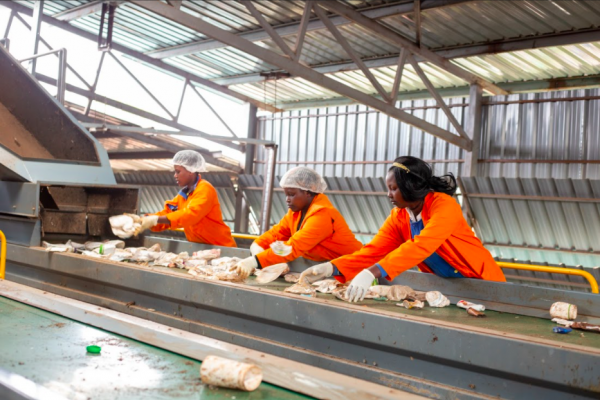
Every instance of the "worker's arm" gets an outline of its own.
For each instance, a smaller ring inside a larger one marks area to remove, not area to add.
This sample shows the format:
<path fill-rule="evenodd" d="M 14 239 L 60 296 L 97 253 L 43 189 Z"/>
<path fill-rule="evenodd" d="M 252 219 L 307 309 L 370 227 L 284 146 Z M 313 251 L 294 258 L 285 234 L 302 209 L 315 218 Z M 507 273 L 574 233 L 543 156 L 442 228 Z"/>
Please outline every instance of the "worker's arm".
<path fill-rule="evenodd" d="M 395 212 L 393 212 L 386 220 L 372 241 L 354 253 L 337 258 L 332 263 L 339 271 L 343 275 L 338 278 L 343 282 L 351 280 L 360 272 L 364 269 L 372 266 L 403 243 L 407 239 L 402 237 L 402 230 Z"/>
<path fill-rule="evenodd" d="M 174 199 L 166 201 L 164 209 L 158 212 L 150 215 L 155 215 L 159 216 L 158 224 L 151 228 L 151 231 L 158 232 L 170 229 L 170 222 L 166 216 L 174 211 L 172 210 L 177 209 L 179 205 L 177 195 Z"/>
<path fill-rule="evenodd" d="M 332 219 L 327 210 L 322 209 L 309 217 L 304 223 L 302 229 L 293 234 L 284 244 L 293 247 L 290 254 L 284 256 L 276 255 L 270 247 L 256 256 L 262 267 L 291 261 L 303 255 L 315 247 L 324 240 L 333 234 L 333 224 Z"/>
<path fill-rule="evenodd" d="M 269 230 L 256 239 L 254 242 L 264 249 L 268 249 L 270 245 L 276 241 L 287 241 L 291 236 L 291 230 L 292 218 L 291 213 L 287 213 L 280 221 Z"/>
<path fill-rule="evenodd" d="M 423 230 L 412 240 L 408 240 L 390 253 L 378 263 L 388 275 L 387 279 L 391 280 L 403 272 L 417 265 L 422 262 L 432 254 L 449 238 L 456 228 L 462 216 L 462 211 L 459 204 L 453 198 L 437 198 L 432 202 L 430 213 L 431 216 Z"/>
<path fill-rule="evenodd" d="M 216 191 L 207 188 L 198 192 L 194 197 L 189 199 L 187 206 L 167 214 L 166 216 L 170 222 L 171 229 L 184 228 L 196 225 L 210 212 L 218 200 L 217 197 Z"/>

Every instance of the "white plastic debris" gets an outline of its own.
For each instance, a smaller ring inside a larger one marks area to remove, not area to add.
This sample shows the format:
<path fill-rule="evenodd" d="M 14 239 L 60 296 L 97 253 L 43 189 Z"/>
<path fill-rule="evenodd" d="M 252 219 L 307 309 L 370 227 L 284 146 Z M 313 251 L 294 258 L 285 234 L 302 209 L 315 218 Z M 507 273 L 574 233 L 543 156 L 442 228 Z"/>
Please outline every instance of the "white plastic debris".
<path fill-rule="evenodd" d="M 551 305 L 550 312 L 551 317 L 555 318 L 559 318 L 569 320 L 573 320 L 577 318 L 577 306 L 575 305 L 563 302 L 556 302 Z"/>
<path fill-rule="evenodd" d="M 253 364 L 248 364 L 215 356 L 207 356 L 203 361 L 200 370 L 201 381 L 205 384 L 247 391 L 252 391 L 258 388 L 262 380 L 263 375 L 261 369 L 257 366 Z"/>
<path fill-rule="evenodd" d="M 275 264 L 257 271 L 255 273 L 257 277 L 256 282 L 263 284 L 269 283 L 273 281 L 283 275 L 287 274 L 290 270 L 288 264 L 284 263 Z"/>
<path fill-rule="evenodd" d="M 450 305 L 450 302 L 441 292 L 437 291 L 431 291 L 426 293 L 426 299 L 430 307 L 445 307 Z"/>
<path fill-rule="evenodd" d="M 463 300 L 461 300 L 456 303 L 456 305 L 461 308 L 466 309 L 467 309 L 471 308 L 477 310 L 475 311 L 484 312 L 485 310 L 485 306 L 480 304 L 477 304 Z"/>
<path fill-rule="evenodd" d="M 276 241 L 270 245 L 270 247 L 275 254 L 281 256 L 285 256 L 290 255 L 293 249 L 292 246 L 287 245 L 282 241 Z"/>
<path fill-rule="evenodd" d="M 129 238 L 134 235 L 137 229 L 141 227 L 141 220 L 138 216 L 138 221 L 133 220 L 135 216 L 129 215 L 119 215 L 110 217 L 109 220 L 113 234 L 120 238 L 125 239 Z"/>

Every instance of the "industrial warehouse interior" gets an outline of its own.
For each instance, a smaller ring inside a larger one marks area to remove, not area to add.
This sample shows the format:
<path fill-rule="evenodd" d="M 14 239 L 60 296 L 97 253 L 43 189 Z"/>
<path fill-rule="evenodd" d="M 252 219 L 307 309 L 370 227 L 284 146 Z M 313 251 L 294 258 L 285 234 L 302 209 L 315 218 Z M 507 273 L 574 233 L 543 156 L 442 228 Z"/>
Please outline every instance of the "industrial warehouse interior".
<path fill-rule="evenodd" d="M 0 0 L 0 400 L 204 399 L 293 400 L 455 399 L 574 400 L 600 398 L 600 0 Z"/>

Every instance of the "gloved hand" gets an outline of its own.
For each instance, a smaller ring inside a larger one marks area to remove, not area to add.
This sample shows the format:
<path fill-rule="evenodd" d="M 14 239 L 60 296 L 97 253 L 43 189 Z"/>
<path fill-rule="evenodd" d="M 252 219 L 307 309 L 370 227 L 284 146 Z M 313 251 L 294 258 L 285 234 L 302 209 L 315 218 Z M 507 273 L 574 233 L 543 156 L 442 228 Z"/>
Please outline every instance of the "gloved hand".
<path fill-rule="evenodd" d="M 125 213 L 123 215 L 127 216 L 131 218 L 132 218 L 133 222 L 136 223 L 141 223 L 141 221 L 143 217 L 135 214 Z"/>
<path fill-rule="evenodd" d="M 311 283 L 324 279 L 331 276 L 333 274 L 334 270 L 333 264 L 329 262 L 313 266 L 309 268 L 302 272 L 300 276 L 299 281 L 300 282 L 304 281 L 304 279 Z"/>
<path fill-rule="evenodd" d="M 155 215 L 150 215 L 148 216 L 140 217 L 139 223 L 142 224 L 135 231 L 134 235 L 136 236 L 140 233 L 157 225 L 159 216 Z"/>
<path fill-rule="evenodd" d="M 252 255 L 253 256 L 254 256 L 264 251 L 265 249 L 260 246 L 255 242 L 253 242 L 250 247 L 250 251 Z"/>
<path fill-rule="evenodd" d="M 239 262 L 234 266 L 230 269 L 236 271 L 240 278 L 245 279 L 252 274 L 254 270 L 259 266 L 254 256 L 250 257 L 246 258 Z"/>
<path fill-rule="evenodd" d="M 372 286 L 375 276 L 367 268 L 354 277 L 346 292 L 349 302 L 357 302 L 363 300 L 368 290 Z"/>

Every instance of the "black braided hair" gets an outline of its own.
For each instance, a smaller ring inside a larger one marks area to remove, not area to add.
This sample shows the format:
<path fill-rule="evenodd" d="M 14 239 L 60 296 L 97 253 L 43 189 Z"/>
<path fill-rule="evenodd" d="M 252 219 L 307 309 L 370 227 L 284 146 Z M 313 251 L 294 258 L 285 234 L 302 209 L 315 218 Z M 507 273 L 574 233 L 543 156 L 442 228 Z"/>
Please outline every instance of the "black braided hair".
<path fill-rule="evenodd" d="M 430 191 L 445 193 L 451 196 L 455 194 L 457 187 L 456 179 L 452 173 L 438 177 L 433 175 L 432 169 L 429 164 L 418 158 L 410 156 L 403 156 L 395 159 L 394 162 L 405 166 L 408 170 L 397 166 L 393 166 L 388 170 L 393 172 L 398 187 L 404 200 L 409 202 L 423 200 Z"/>

